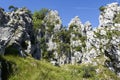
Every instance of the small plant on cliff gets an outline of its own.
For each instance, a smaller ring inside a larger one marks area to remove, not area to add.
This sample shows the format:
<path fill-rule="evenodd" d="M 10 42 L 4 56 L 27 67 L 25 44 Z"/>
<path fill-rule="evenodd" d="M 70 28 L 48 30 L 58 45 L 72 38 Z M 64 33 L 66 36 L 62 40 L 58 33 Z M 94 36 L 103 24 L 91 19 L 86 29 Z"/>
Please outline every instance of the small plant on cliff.
<path fill-rule="evenodd" d="M 18 8 L 12 5 L 10 5 L 8 9 L 11 11 L 16 11 Z"/>
<path fill-rule="evenodd" d="M 113 21 L 116 23 L 120 23 L 120 13 L 115 16 Z"/>
<path fill-rule="evenodd" d="M 39 11 L 34 12 L 33 16 L 33 20 L 34 28 L 37 29 L 43 26 L 42 22 L 44 18 L 48 12 L 48 9 L 44 8 Z"/>
<path fill-rule="evenodd" d="M 102 5 L 99 9 L 100 11 L 104 11 L 105 9 L 104 5 L 103 7 Z"/>
<path fill-rule="evenodd" d="M 71 24 L 69 28 L 71 30 L 73 30 L 74 27 L 77 27 L 77 25 Z"/>

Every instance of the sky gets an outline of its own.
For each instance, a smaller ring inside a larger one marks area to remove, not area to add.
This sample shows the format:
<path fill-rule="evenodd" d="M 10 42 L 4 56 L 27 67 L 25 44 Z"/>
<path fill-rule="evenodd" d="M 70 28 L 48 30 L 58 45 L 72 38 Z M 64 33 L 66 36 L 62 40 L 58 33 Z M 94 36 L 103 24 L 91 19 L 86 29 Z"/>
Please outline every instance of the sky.
<path fill-rule="evenodd" d="M 90 21 L 93 27 L 97 27 L 99 23 L 98 18 L 99 18 L 100 10 L 99 12 L 99 7 L 103 5 L 103 6 L 109 3 L 116 2 L 116 1 L 119 2 L 120 0 L 0 0 L 0 7 L 4 8 L 7 12 L 9 6 L 12 5 L 14 5 L 16 7 L 26 7 L 33 12 L 39 10 L 43 8 L 47 8 L 49 9 L 56 10 L 58 11 L 61 18 L 64 26 L 67 26 L 71 19 L 75 17 L 75 16 L 79 16 L 80 19 L 83 24 L 87 21 Z"/>

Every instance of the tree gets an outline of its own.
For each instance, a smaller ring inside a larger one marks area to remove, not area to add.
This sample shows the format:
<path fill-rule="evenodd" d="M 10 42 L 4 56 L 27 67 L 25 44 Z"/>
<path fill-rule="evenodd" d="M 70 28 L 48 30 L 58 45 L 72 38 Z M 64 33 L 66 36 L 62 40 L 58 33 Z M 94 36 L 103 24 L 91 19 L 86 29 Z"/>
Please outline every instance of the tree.
<path fill-rule="evenodd" d="M 33 13 L 32 19 L 33 18 L 33 26 L 34 26 L 34 30 L 35 30 L 36 34 L 39 32 L 39 34 L 40 36 L 39 37 L 38 40 L 40 43 L 41 54 L 42 54 L 42 56 L 44 59 L 48 59 L 49 58 L 49 52 L 47 51 L 48 46 L 47 47 L 46 40 L 47 40 L 45 36 L 46 34 L 45 33 L 46 33 L 46 28 L 45 28 L 45 25 L 43 24 L 43 21 L 48 12 L 49 12 L 49 10 L 45 8 L 42 8 L 42 9 Z M 38 31 L 39 30 L 39 31 Z"/>
<path fill-rule="evenodd" d="M 8 9 L 11 11 L 16 11 L 18 8 L 12 5 L 10 5 Z"/>
<path fill-rule="evenodd" d="M 43 26 L 42 23 L 42 22 L 44 18 L 48 12 L 49 10 L 45 8 L 43 8 L 39 11 L 34 12 L 33 16 L 33 20 L 34 28 L 35 29 L 41 28 Z"/>
<path fill-rule="evenodd" d="M 45 8 L 43 8 L 39 11 L 34 12 L 33 17 L 34 19 L 38 19 L 43 20 L 46 15 L 47 14 L 49 10 Z"/>

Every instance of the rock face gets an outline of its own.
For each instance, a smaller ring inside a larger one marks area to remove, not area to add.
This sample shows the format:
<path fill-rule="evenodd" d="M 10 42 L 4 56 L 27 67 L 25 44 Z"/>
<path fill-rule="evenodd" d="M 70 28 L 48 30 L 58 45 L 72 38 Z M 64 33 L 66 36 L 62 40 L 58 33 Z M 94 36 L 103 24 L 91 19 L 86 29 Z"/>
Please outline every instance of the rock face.
<path fill-rule="evenodd" d="M 71 30 L 71 34 L 70 32 L 71 36 L 70 40 L 71 54 L 72 54 L 71 57 L 71 62 L 72 64 L 79 63 L 81 62 L 83 54 L 82 51 L 83 53 L 82 49 L 83 51 L 83 47 L 81 47 L 82 45 L 82 43 L 80 39 L 83 35 L 84 34 L 83 30 L 84 32 L 84 26 L 80 20 L 78 16 L 77 16 L 71 20 L 69 24 L 69 28 L 68 26 L 69 30 Z"/>
<path fill-rule="evenodd" d="M 3 55 L 11 53 L 18 54 L 23 57 L 28 56 L 26 55 L 31 55 L 35 58 L 38 59 L 42 58 L 46 58 L 51 61 L 51 63 L 55 65 L 72 64 L 86 64 L 91 63 L 89 64 L 97 65 L 101 64 L 106 66 L 117 74 L 120 75 L 120 21 L 119 17 L 120 13 L 120 6 L 116 2 L 100 8 L 101 12 L 99 17 L 99 21 L 100 23 L 98 27 L 93 29 L 91 23 L 88 21 L 84 24 L 81 22 L 79 17 L 77 16 L 72 19 L 68 25 L 68 29 L 67 29 L 62 26 L 62 22 L 60 17 L 57 11 L 55 10 L 49 10 L 47 14 L 41 22 L 41 25 L 37 33 L 34 33 L 33 29 L 32 18 L 30 12 L 25 8 L 20 8 L 14 11 L 10 12 L 6 12 L 5 13 L 3 9 L 0 9 L 0 54 Z M 103 62 L 100 61 L 100 58 L 102 58 Z M 1 73 L 1 66 L 0 68 L 0 75 Z"/>
<path fill-rule="evenodd" d="M 45 21 L 45 27 L 46 27 L 46 30 L 48 30 L 48 29 L 51 30 L 51 32 L 48 31 L 45 32 L 49 34 L 46 34 L 47 37 L 48 38 L 48 42 L 47 45 L 48 45 L 48 51 L 54 50 L 53 49 L 56 49 L 57 47 L 56 43 L 51 40 L 53 39 L 53 35 L 56 34 L 56 32 L 59 32 L 62 27 L 62 22 L 61 19 L 58 13 L 56 10 L 50 10 L 49 13 L 46 16 L 44 20 Z M 51 33 L 52 32 L 52 33 Z"/>
<path fill-rule="evenodd" d="M 118 14 L 120 11 L 120 7 L 118 3 L 117 2 L 115 3 L 107 4 L 107 6 L 102 6 L 102 8 L 101 6 L 102 10 L 99 17 L 99 24 L 100 22 L 99 26 L 103 27 L 108 26 L 113 26 L 114 25 L 114 21 L 113 21 L 117 13 Z"/>
<path fill-rule="evenodd" d="M 101 10 L 101 15 L 99 17 L 100 24 L 99 27 L 103 27 L 104 28 L 99 28 L 100 35 L 104 36 L 105 37 L 101 39 L 100 40 L 101 44 L 102 42 L 103 49 L 100 51 L 105 51 L 103 52 L 109 59 L 110 60 L 106 60 L 105 65 L 110 69 L 115 72 L 119 75 L 120 73 L 120 69 L 119 71 L 120 67 L 119 65 L 120 59 L 120 44 L 119 46 L 120 42 L 120 30 L 119 19 L 118 21 L 119 17 L 118 16 L 120 12 L 120 7 L 118 3 L 111 3 L 104 7 L 105 8 L 102 12 Z M 107 38 L 105 38 L 106 34 L 107 36 Z M 108 28 L 105 28 L 106 27 Z"/>
<path fill-rule="evenodd" d="M 24 57 L 28 55 L 29 54 L 30 54 L 36 58 L 40 58 L 40 54 L 41 53 L 37 52 L 37 49 L 35 39 L 33 28 L 32 22 L 32 18 L 30 13 L 29 10 L 28 10 L 25 8 L 20 8 L 15 11 L 9 12 L 4 12 L 3 9 L 0 9 L 0 22 L 1 20 L 0 24 L 1 22 L 0 27 L 0 54 L 9 54 L 10 49 L 13 49 L 13 53 L 14 53 L 18 52 L 20 56 L 23 56 Z"/>
<path fill-rule="evenodd" d="M 4 11 L 1 7 L 0 9 L 0 55 L 12 54 L 16 55 L 20 55 L 21 57 L 25 57 L 29 55 L 30 55 L 37 59 L 40 59 L 40 49 L 37 43 L 33 29 L 32 18 L 31 14 L 28 9 L 24 8 L 20 8 L 16 10 L 9 12 L 4 12 Z M 11 68 L 11 64 L 0 57 L 0 80 L 7 80 L 10 74 L 12 69 Z"/>
<path fill-rule="evenodd" d="M 46 16 L 45 14 L 45 16 L 42 22 L 43 22 L 41 27 L 43 28 L 39 28 L 37 36 L 38 41 L 39 39 L 41 49 L 40 50 L 42 54 L 42 58 L 52 59 L 50 58 L 54 55 L 55 55 L 54 59 L 58 59 L 58 54 L 56 50 L 57 50 L 58 44 L 54 41 L 53 40 L 56 34 L 57 33 L 61 31 L 62 26 L 62 22 L 60 17 L 57 11 L 55 10 L 49 10 L 47 14 Z M 54 63 L 54 61 L 50 61 L 53 63 Z"/>
<path fill-rule="evenodd" d="M 115 22 L 115 20 L 119 14 L 120 10 L 120 5 L 119 7 L 118 3 L 111 3 L 113 4 L 109 4 L 102 9 L 99 18 L 100 24 L 98 28 L 96 28 L 92 29 L 92 26 L 90 22 L 88 21 L 84 24 L 83 25 L 79 18 L 78 16 L 77 16 L 71 20 L 69 24 L 68 25 L 68 30 L 66 31 L 70 31 L 70 41 L 69 45 L 70 49 L 70 52 L 66 54 L 63 54 L 66 52 L 64 52 L 60 55 L 58 55 L 58 51 L 55 51 L 57 58 L 55 58 L 56 62 L 61 65 L 62 64 L 70 63 L 71 64 L 82 63 L 87 64 L 85 63 L 90 63 L 94 65 L 98 65 L 102 63 L 106 65 L 109 69 L 117 73 L 118 74 L 120 74 L 120 54 L 120 26 L 119 21 Z M 60 44 L 56 43 L 54 43 L 50 42 L 52 47 L 51 46 L 51 50 L 54 49 L 54 50 L 59 48 L 56 46 L 60 46 Z M 96 58 L 101 58 L 102 55 L 103 57 L 105 62 L 101 62 Z M 65 41 L 60 40 L 61 42 L 59 43 L 67 44 L 63 42 Z M 51 62 L 55 64 L 55 62 L 53 61 Z M 51 42 L 52 40 L 53 36 L 52 38 L 51 36 Z M 61 45 L 62 47 L 65 45 Z"/>
<path fill-rule="evenodd" d="M 68 31 L 70 35 L 69 39 L 70 39 L 69 43 L 64 43 L 64 41 L 62 38 L 58 39 L 58 36 L 54 37 L 55 36 L 54 34 L 59 34 L 55 31 L 54 31 L 55 29 L 53 27 L 53 32 L 55 33 L 50 35 L 50 37 L 47 44 L 48 46 L 48 51 L 52 51 L 55 57 L 51 58 L 51 63 L 60 65 L 68 63 L 72 64 L 81 63 L 86 64 L 91 63 L 89 64 L 97 65 L 101 64 L 98 58 L 101 58 L 101 56 L 104 56 L 104 62 L 101 63 L 104 64 L 110 69 L 118 74 L 119 74 L 119 63 L 120 41 L 120 28 L 119 23 L 115 23 L 114 21 L 117 16 L 119 13 L 119 7 L 118 3 L 113 3 L 111 4 L 106 5 L 108 6 L 104 6 L 104 10 L 102 11 L 101 11 L 99 19 L 100 23 L 99 27 L 97 28 L 92 29 L 92 26 L 90 22 L 88 21 L 84 24 L 81 22 L 79 17 L 77 16 L 72 19 L 68 25 L 68 27 L 67 31 Z M 49 21 L 49 17 L 47 16 L 53 16 L 50 14 L 54 14 L 56 17 L 53 18 L 53 25 L 55 26 L 55 20 L 56 20 L 59 19 L 60 24 L 57 25 L 61 25 L 61 21 L 60 18 L 55 15 L 56 11 L 54 12 L 49 12 L 51 13 L 47 15 L 45 19 L 48 21 Z M 60 28 L 58 30 L 58 32 L 62 32 L 62 30 L 60 27 L 56 27 L 56 28 Z M 67 44 L 69 44 L 69 48 L 63 48 Z M 52 40 L 55 38 L 58 40 L 60 40 L 56 42 Z M 68 49 L 70 49 L 71 50 L 67 52 Z M 59 47 L 61 51 L 57 51 L 59 50 Z M 52 23 L 51 21 L 50 23 Z M 59 36 L 61 36 L 60 34 Z M 63 50 L 65 49 L 65 51 Z"/>

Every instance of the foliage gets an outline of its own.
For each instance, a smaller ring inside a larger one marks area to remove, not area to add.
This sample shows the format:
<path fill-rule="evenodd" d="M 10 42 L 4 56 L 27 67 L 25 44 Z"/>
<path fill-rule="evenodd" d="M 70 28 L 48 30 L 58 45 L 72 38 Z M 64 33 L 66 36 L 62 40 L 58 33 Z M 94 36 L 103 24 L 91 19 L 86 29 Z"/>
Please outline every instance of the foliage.
<path fill-rule="evenodd" d="M 67 56 L 70 55 L 70 35 L 69 31 L 63 28 L 62 27 L 61 31 L 60 31 L 55 34 L 54 35 L 53 41 L 57 43 L 58 47 L 57 45 L 57 51 L 59 55 L 63 55 L 63 54 Z"/>
<path fill-rule="evenodd" d="M 120 23 L 120 13 L 115 16 L 113 21 L 116 23 Z"/>
<path fill-rule="evenodd" d="M 60 55 L 65 54 L 66 56 L 69 55 L 70 51 L 70 45 L 66 43 L 67 44 L 63 43 L 59 43 L 59 45 L 57 49 L 57 51 Z"/>
<path fill-rule="evenodd" d="M 56 20 L 56 24 L 60 24 L 59 20 Z"/>
<path fill-rule="evenodd" d="M 72 33 L 76 35 L 74 36 L 81 37 L 82 37 L 82 34 L 76 31 L 75 31 Z"/>
<path fill-rule="evenodd" d="M 109 31 L 107 31 L 106 35 L 107 33 L 107 38 L 111 40 L 112 39 L 112 35 L 113 33 Z"/>
<path fill-rule="evenodd" d="M 69 28 L 71 30 L 73 30 L 74 27 L 77 27 L 77 25 L 71 24 Z"/>
<path fill-rule="evenodd" d="M 48 47 L 46 43 L 47 42 L 47 38 L 44 36 L 47 34 L 45 34 L 47 30 L 46 31 L 46 27 L 43 22 L 44 22 L 44 19 L 47 14 L 49 11 L 48 9 L 44 8 L 43 8 L 39 11 L 34 12 L 32 18 L 33 16 L 33 23 L 34 29 L 36 33 L 37 35 L 37 33 L 40 34 L 41 35 L 39 39 L 37 40 L 40 42 L 40 46 L 42 57 L 47 59 L 49 56 L 49 54 L 48 56 L 49 52 L 47 50 Z M 38 31 L 39 29 L 40 31 L 41 32 Z M 50 31 L 51 31 L 51 30 L 50 29 Z M 38 33 L 38 32 L 39 32 L 40 33 Z"/>
<path fill-rule="evenodd" d="M 55 35 L 57 36 L 55 37 L 59 37 L 57 38 L 63 41 L 62 42 L 66 43 L 70 43 L 70 32 L 68 30 L 64 29 L 63 29 Z"/>
<path fill-rule="evenodd" d="M 120 36 L 120 31 L 118 30 L 113 30 L 112 33 L 113 34 L 117 36 Z"/>
<path fill-rule="evenodd" d="M 78 51 L 82 51 L 82 47 L 80 46 L 74 48 L 76 49 L 74 50 Z"/>
<path fill-rule="evenodd" d="M 43 37 L 39 39 L 40 43 L 40 48 L 42 51 L 41 50 L 42 57 L 48 59 L 49 58 L 47 50 L 48 46 L 47 46 L 45 37 Z"/>
<path fill-rule="evenodd" d="M 18 8 L 12 5 L 10 5 L 8 9 L 11 11 L 16 11 Z"/>
<path fill-rule="evenodd" d="M 43 8 L 39 11 L 34 12 L 32 17 L 33 17 L 34 30 L 35 29 L 37 29 L 42 27 L 43 26 L 42 22 L 44 18 L 49 11 L 48 9 L 44 8 Z"/>
<path fill-rule="evenodd" d="M 48 9 L 44 8 L 43 8 L 39 11 L 34 12 L 33 17 L 33 19 L 38 20 L 43 20 L 47 13 L 48 13 Z"/>
<path fill-rule="evenodd" d="M 116 75 L 116 74 L 112 72 L 107 68 L 101 65 L 95 66 L 90 65 L 92 64 L 84 65 L 85 64 L 77 65 L 65 65 L 60 67 L 56 67 L 52 65 L 48 62 L 44 60 L 39 61 L 34 59 L 30 57 L 23 58 L 16 56 L 16 57 L 12 55 L 7 56 L 1 57 L 0 56 L 0 61 L 3 60 L 7 62 L 11 62 L 12 66 L 11 68 L 13 72 L 11 72 L 11 73 L 8 78 L 10 78 L 7 80 L 87 80 L 85 79 L 90 80 L 111 80 L 109 79 L 115 80 L 119 80 L 119 79 Z M 96 72 L 97 69 L 99 69 L 99 72 Z M 5 76 L 7 76 L 6 74 Z"/>
<path fill-rule="evenodd" d="M 95 72 L 95 68 L 94 67 L 89 65 L 90 66 L 86 66 L 82 67 L 82 72 L 83 70 L 82 75 L 83 78 L 87 78 L 94 77 Z"/>
<path fill-rule="evenodd" d="M 104 5 L 103 7 L 102 5 L 99 9 L 100 11 L 104 11 L 105 9 Z"/>
<path fill-rule="evenodd" d="M 97 38 L 101 38 L 102 37 L 99 32 L 95 32 L 94 30 L 94 34 L 95 34 Z"/>
<path fill-rule="evenodd" d="M 47 27 L 48 27 L 47 31 L 50 33 L 52 33 L 54 29 L 55 26 L 49 22 L 47 22 Z"/>
<path fill-rule="evenodd" d="M 83 37 L 80 37 L 81 42 L 86 42 L 84 41 L 88 38 L 85 36 L 81 36 Z"/>

